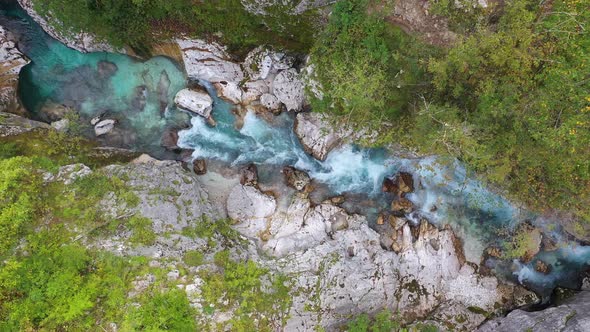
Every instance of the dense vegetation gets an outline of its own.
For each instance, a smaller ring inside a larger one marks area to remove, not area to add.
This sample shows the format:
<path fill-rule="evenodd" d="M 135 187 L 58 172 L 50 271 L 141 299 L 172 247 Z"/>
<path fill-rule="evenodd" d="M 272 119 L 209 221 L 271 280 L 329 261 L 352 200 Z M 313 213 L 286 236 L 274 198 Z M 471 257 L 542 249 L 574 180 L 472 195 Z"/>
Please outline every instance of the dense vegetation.
<path fill-rule="evenodd" d="M 91 145 L 75 135 L 50 131 L 40 131 L 0 139 L 0 331 L 88 331 L 111 330 L 113 322 L 121 331 L 194 331 L 219 330 L 208 322 L 216 310 L 235 310 L 231 323 L 235 331 L 272 331 L 284 324 L 291 301 L 289 280 L 249 261 L 237 261 L 231 258 L 228 251 L 221 251 L 209 261 L 200 251 L 189 251 L 178 264 L 187 268 L 204 265 L 210 266 L 200 270 L 204 308 L 199 311 L 190 305 L 186 292 L 177 288 L 177 282 L 167 277 L 168 267 L 150 266 L 148 256 L 122 257 L 89 245 L 102 238 L 129 233 L 127 244 L 131 246 L 152 245 L 157 239 L 150 220 L 130 210 L 140 203 L 139 197 L 125 184 L 128 179 L 101 171 L 97 166 L 91 174 L 75 179 L 47 180 L 48 171 L 55 175 L 60 166 L 83 160 L 89 164 L 99 166 L 107 161 L 90 155 Z M 228 247 L 240 238 L 225 219 L 217 222 L 205 218 L 195 220 L 194 225 L 182 231 L 183 236 L 205 238 L 209 251 L 217 247 L 218 240 Z M 149 275 L 154 276 L 154 281 L 142 291 L 137 291 L 133 284 Z M 183 269 L 180 273 L 190 278 L 196 277 Z M 102 204 L 107 199 L 109 208 Z M 60 148 L 51 148 L 60 143 Z"/>
<path fill-rule="evenodd" d="M 484 10 L 470 10 L 466 13 L 452 1 L 433 2 L 439 12 L 448 16 L 464 35 L 446 49 L 434 51 L 388 25 L 381 16 L 367 14 L 367 2 L 363 0 L 344 0 L 336 3 L 330 22 L 312 51 L 318 79 L 324 89 L 324 99 L 314 101 L 315 110 L 334 113 L 361 127 L 371 127 L 381 134 L 381 142 L 401 142 L 427 153 L 435 153 L 459 158 L 490 182 L 508 190 L 514 196 L 541 210 L 554 208 L 571 211 L 578 216 L 590 222 L 590 82 L 587 65 L 590 54 L 590 39 L 587 31 L 590 20 L 589 1 L 559 0 L 540 6 L 536 1 L 516 0 Z"/>
<path fill-rule="evenodd" d="M 181 34 L 220 39 L 234 51 L 240 51 L 263 44 L 273 44 L 299 51 L 306 51 L 312 44 L 317 17 L 313 11 L 307 11 L 297 15 L 287 15 L 294 11 L 296 1 L 272 4 L 264 9 L 265 13 L 258 16 L 247 11 L 240 0 L 220 0 L 208 1 L 174 0 L 163 1 L 153 0 L 113 0 L 99 1 L 77 0 L 34 0 L 36 8 L 42 13 L 51 13 L 51 17 L 66 23 L 66 32 L 90 31 L 117 46 L 130 45 L 137 51 L 148 54 L 154 40 L 153 35 L 157 34 L 163 37 Z"/>
<path fill-rule="evenodd" d="M 333 6 L 328 24 L 320 31 L 316 14 L 310 11 L 297 15 L 288 15 L 297 3 L 275 4 L 265 8 L 266 14 L 251 14 L 240 0 L 225 0 L 198 2 L 186 0 L 158 1 L 113 1 L 51 0 L 35 2 L 41 12 L 51 12 L 56 19 L 67 22 L 70 31 L 91 31 L 118 45 L 128 44 L 148 54 L 153 34 L 174 35 L 181 33 L 219 38 L 235 50 L 243 51 L 258 45 L 269 43 L 299 51 L 310 50 L 317 80 L 321 83 L 323 95 L 312 99 L 313 110 L 332 113 L 355 125 L 377 130 L 380 134 L 378 143 L 400 142 L 428 153 L 436 153 L 460 159 L 491 183 L 508 190 L 512 195 L 541 210 L 556 209 L 571 211 L 579 217 L 590 221 L 590 129 L 590 80 L 587 73 L 590 44 L 587 31 L 590 16 L 588 0 L 558 0 L 543 5 L 531 0 L 515 0 L 500 4 L 493 3 L 487 8 L 475 8 L 467 1 L 431 0 L 432 12 L 448 17 L 451 27 L 458 33 L 457 41 L 446 48 L 428 46 L 388 23 L 385 16 L 392 11 L 392 2 L 377 3 L 372 0 L 340 0 Z"/>

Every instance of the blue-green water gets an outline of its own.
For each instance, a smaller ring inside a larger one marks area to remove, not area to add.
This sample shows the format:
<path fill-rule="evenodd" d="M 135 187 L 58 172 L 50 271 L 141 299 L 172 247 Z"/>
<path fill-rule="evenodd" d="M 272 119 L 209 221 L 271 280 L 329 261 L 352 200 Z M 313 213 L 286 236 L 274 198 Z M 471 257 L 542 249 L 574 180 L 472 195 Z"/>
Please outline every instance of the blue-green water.
<path fill-rule="evenodd" d="M 401 170 L 413 172 L 416 190 L 407 197 L 417 205 L 417 211 L 408 217 L 414 220 L 424 217 L 441 225 L 447 223 L 486 244 L 502 244 L 501 231 L 513 228 L 524 220 L 546 224 L 558 224 L 543 220 L 519 209 L 472 178 L 458 162 L 442 163 L 435 157 L 412 159 L 396 158 L 383 149 L 364 149 L 353 146 L 344 146 L 330 153 L 325 161 L 319 162 L 305 153 L 293 131 L 293 118 L 287 114 L 276 117 L 270 123 L 250 113 L 245 116 L 243 128 L 236 129 L 232 106 L 218 98 L 210 86 L 204 82 L 214 99 L 214 117 L 219 125 L 210 128 L 200 116 L 191 119 L 192 128 L 180 132 L 179 146 L 195 150 L 192 156 L 219 160 L 233 167 L 249 163 L 278 167 L 289 165 L 305 170 L 317 181 L 328 187 L 332 194 L 347 193 L 361 198 L 347 203 L 349 208 L 373 217 L 391 201 L 392 197 L 380 192 L 383 179 Z M 0 23 L 20 36 L 19 48 L 33 61 L 21 71 L 20 95 L 25 106 L 32 114 L 42 117 L 41 109 L 49 103 L 62 104 L 77 110 L 84 121 L 101 114 L 118 121 L 117 127 L 122 129 L 118 134 L 120 145 L 157 154 L 162 151 L 160 140 L 164 128 L 183 125 L 188 116 L 173 107 L 173 98 L 176 92 L 186 85 L 186 79 L 181 69 L 170 59 L 158 57 L 143 62 L 121 54 L 103 53 L 84 54 L 71 49 L 50 38 L 18 7 L 6 5 L 0 0 Z M 552 265 L 553 271 L 547 275 L 536 272 L 533 267 L 535 260 L 527 264 L 515 262 L 490 262 L 497 271 L 528 285 L 546 296 L 557 284 L 577 288 L 580 273 L 589 267 L 590 249 L 568 240 L 558 226 L 545 234 L 551 234 L 562 249 L 538 253 L 537 257 Z M 360 200 L 374 202 L 365 206 Z"/>
<path fill-rule="evenodd" d="M 125 55 L 105 52 L 89 53 L 82 53 L 72 49 L 51 38 L 21 9 L 14 5 L 5 5 L 1 13 L 1 23 L 20 37 L 18 47 L 32 62 L 21 71 L 19 86 L 19 93 L 24 105 L 29 111 L 42 120 L 48 120 L 41 109 L 57 104 L 77 110 L 84 123 L 89 123 L 94 116 L 101 116 L 117 120 L 118 137 L 110 142 L 126 147 L 154 151 L 159 149 L 159 138 L 165 127 L 179 126 L 188 121 L 188 116 L 175 109 L 173 99 L 177 91 L 186 86 L 186 76 L 176 63 L 166 57 L 155 57 L 146 61 L 140 61 Z"/>

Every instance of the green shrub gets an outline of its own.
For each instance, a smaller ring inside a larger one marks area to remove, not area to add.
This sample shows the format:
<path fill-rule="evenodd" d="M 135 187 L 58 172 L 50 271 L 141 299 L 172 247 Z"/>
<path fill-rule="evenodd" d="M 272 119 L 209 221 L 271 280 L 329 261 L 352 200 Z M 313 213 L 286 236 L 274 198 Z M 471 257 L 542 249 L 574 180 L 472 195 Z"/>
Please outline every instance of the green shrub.
<path fill-rule="evenodd" d="M 173 289 L 160 293 L 145 295 L 142 299 L 140 306 L 136 308 L 132 308 L 125 318 L 123 329 L 131 331 L 160 331 L 164 330 L 175 331 L 198 331 L 197 326 L 194 318 L 195 314 L 183 290 Z"/>
<path fill-rule="evenodd" d="M 273 331 L 281 328 L 286 322 L 291 301 L 289 280 L 285 276 L 271 274 L 267 269 L 259 267 L 253 261 L 239 262 L 230 259 L 228 251 L 221 251 L 215 255 L 215 263 L 222 268 L 223 273 L 204 272 L 202 276 L 205 283 L 201 289 L 206 305 L 204 309 L 205 313 L 212 313 L 216 308 L 227 309 L 237 307 L 230 322 L 235 331 Z"/>
<path fill-rule="evenodd" d="M 410 97 L 420 85 L 423 71 L 419 65 L 419 58 L 429 52 L 427 48 L 400 30 L 386 23 L 382 17 L 367 14 L 367 0 L 345 0 L 336 2 L 328 25 L 320 35 L 311 52 L 312 63 L 316 66 L 315 75 L 322 87 L 323 96 L 321 100 L 312 97 L 312 107 L 317 111 L 325 111 L 342 116 L 350 123 L 362 127 L 372 126 L 378 128 L 383 121 L 394 119 L 407 107 Z"/>
<path fill-rule="evenodd" d="M 204 254 L 201 252 L 197 250 L 186 251 L 183 257 L 183 262 L 189 266 L 194 266 L 194 267 L 202 265 L 204 261 Z"/>

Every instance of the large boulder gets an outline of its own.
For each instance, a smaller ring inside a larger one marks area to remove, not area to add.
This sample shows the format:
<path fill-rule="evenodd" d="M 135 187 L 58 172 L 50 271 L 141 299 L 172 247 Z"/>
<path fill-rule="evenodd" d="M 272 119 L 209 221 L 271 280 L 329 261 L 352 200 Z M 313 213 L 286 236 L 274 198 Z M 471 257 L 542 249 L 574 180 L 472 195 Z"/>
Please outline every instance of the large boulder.
<path fill-rule="evenodd" d="M 287 166 L 283 168 L 282 172 L 288 185 L 293 188 L 299 191 L 304 190 L 311 181 L 310 176 L 306 172 L 302 171 L 290 166 Z"/>
<path fill-rule="evenodd" d="M 284 70 L 277 74 L 272 84 L 272 92 L 280 102 L 284 104 L 288 111 L 301 111 L 305 102 L 304 85 L 296 69 L 292 68 L 287 70 Z"/>
<path fill-rule="evenodd" d="M 230 61 L 230 58 L 223 47 L 215 43 L 208 43 L 202 40 L 192 39 L 178 39 L 177 42 L 182 52 L 182 56 L 186 71 L 189 78 L 208 81 L 213 83 L 222 82 L 230 82 L 239 83 L 244 79 L 244 75 L 239 64 Z"/>
<path fill-rule="evenodd" d="M 28 0 L 18 0 L 19 3 L 24 10 L 32 17 L 34 21 L 38 23 L 44 31 L 48 33 L 50 36 L 71 48 L 75 49 L 81 52 L 112 52 L 116 51 L 120 53 L 125 53 L 125 50 L 116 50 L 109 44 L 100 40 L 94 35 L 87 32 L 81 31 L 74 33 L 70 33 L 62 28 L 64 24 L 50 15 L 48 16 L 43 16 L 36 12 L 35 7 L 35 3 L 38 1 Z"/>
<path fill-rule="evenodd" d="M 211 114 L 213 101 L 211 97 L 206 92 L 196 91 L 189 89 L 183 89 L 177 93 L 174 100 L 177 106 L 181 108 L 201 116 L 205 118 L 209 118 Z"/>
<path fill-rule="evenodd" d="M 115 127 L 115 125 L 116 121 L 112 119 L 104 119 L 95 124 L 94 128 L 95 136 L 99 137 L 107 134 L 111 132 Z"/>
<path fill-rule="evenodd" d="M 392 178 L 388 177 L 384 178 L 382 187 L 382 191 L 392 193 L 400 197 L 404 197 L 406 193 L 410 193 L 414 191 L 414 183 L 412 174 L 405 172 L 400 172 Z"/>
<path fill-rule="evenodd" d="M 17 49 L 13 35 L 1 26 L 0 27 L 0 111 L 8 110 L 12 111 L 17 108 L 18 102 L 17 92 L 18 78 L 21 68 L 29 63 L 28 59 Z"/>
<path fill-rule="evenodd" d="M 332 127 L 324 114 L 314 113 L 297 113 L 294 129 L 295 133 L 299 138 L 306 152 L 320 160 L 325 160 L 329 152 L 340 144 L 342 140 L 342 137 L 340 131 L 332 130 Z"/>
<path fill-rule="evenodd" d="M 477 331 L 480 332 L 514 332 L 537 331 L 569 331 L 573 332 L 582 331 L 590 331 L 590 292 L 584 291 L 567 300 L 562 304 L 539 311 L 529 312 L 522 310 L 515 310 L 511 312 L 505 317 L 497 318 L 490 321 L 481 326 Z"/>

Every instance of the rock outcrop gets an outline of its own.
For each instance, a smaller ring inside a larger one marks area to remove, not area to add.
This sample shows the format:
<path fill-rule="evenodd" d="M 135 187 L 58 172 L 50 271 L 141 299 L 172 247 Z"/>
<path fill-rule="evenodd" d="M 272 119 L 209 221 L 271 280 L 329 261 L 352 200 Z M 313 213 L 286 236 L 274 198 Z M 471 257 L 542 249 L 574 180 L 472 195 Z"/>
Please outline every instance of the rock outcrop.
<path fill-rule="evenodd" d="M 306 152 L 320 160 L 325 160 L 329 152 L 341 143 L 343 136 L 339 131 L 331 130 L 332 127 L 328 121 L 325 115 L 317 113 L 297 113 L 294 129 L 295 133 L 299 138 Z"/>
<path fill-rule="evenodd" d="M 0 26 L 0 111 L 14 111 L 18 106 L 17 88 L 19 75 L 21 68 L 30 62 L 28 60 L 16 47 L 15 41 L 11 33 Z"/>
<path fill-rule="evenodd" d="M 103 119 L 105 120 L 101 120 L 94 125 L 94 128 L 95 136 L 99 137 L 107 134 L 111 132 L 115 127 L 115 125 L 116 121 L 112 119 Z"/>
<path fill-rule="evenodd" d="M 45 123 L 32 120 L 16 115 L 8 113 L 0 112 L 0 137 L 4 137 L 18 135 L 32 130 L 38 128 L 46 129 L 50 129 L 52 127 Z"/>
<path fill-rule="evenodd" d="M 189 89 L 183 89 L 177 93 L 174 100 L 177 106 L 183 109 L 191 112 L 195 114 L 203 117 L 207 119 L 211 116 L 212 106 L 213 100 L 206 92 L 196 91 Z"/>
<path fill-rule="evenodd" d="M 125 53 L 125 50 L 116 50 L 109 44 L 100 40 L 93 34 L 85 32 L 65 33 L 60 30 L 53 27 L 55 25 L 65 25 L 51 16 L 47 17 L 40 15 L 34 8 L 34 4 L 32 0 L 18 0 L 19 3 L 24 10 L 40 25 L 42 29 L 55 39 L 68 46 L 81 52 L 114 52 Z"/>
<path fill-rule="evenodd" d="M 276 201 L 274 197 L 265 194 L 261 192 L 256 188 L 252 186 L 245 186 L 240 184 L 234 187 L 229 194 L 227 201 L 227 208 L 228 216 L 238 222 L 234 227 L 245 236 L 252 238 L 258 237 L 267 227 L 268 218 L 273 215 L 276 209 Z"/>
<path fill-rule="evenodd" d="M 244 75 L 239 64 L 230 61 L 230 57 L 226 52 L 224 47 L 215 43 L 208 43 L 202 40 L 192 39 L 178 39 L 177 42 L 181 50 L 185 69 L 189 78 L 191 79 L 208 81 L 213 83 L 224 82 L 240 82 L 244 79 Z"/>
<path fill-rule="evenodd" d="M 590 331 L 590 291 L 584 291 L 567 300 L 562 304 L 557 306 L 534 312 L 528 312 L 521 310 L 515 310 L 511 312 L 505 317 L 497 318 L 490 321 L 481 326 L 477 331 L 480 332 L 514 332 L 537 331 L 562 331 L 567 332 Z"/>
<path fill-rule="evenodd" d="M 350 214 L 329 201 L 313 206 L 306 194 L 292 191 L 289 197 L 274 197 L 262 192 L 255 185 L 246 186 L 239 184 L 239 174 L 224 176 L 213 171 L 198 177 L 191 172 L 184 171 L 178 162 L 156 160 L 147 156 L 142 156 L 128 166 L 108 166 L 105 171 L 110 175 L 129 178 L 128 183 L 140 199 L 138 206 L 127 208 L 126 212 L 105 201 L 105 208 L 114 215 L 138 213 L 152 220 L 156 239 L 153 245 L 136 247 L 128 245 L 125 240 L 129 235 L 124 232 L 96 242 L 92 245 L 124 255 L 141 255 L 163 260 L 170 268 L 171 277 L 185 287 L 192 305 L 201 306 L 199 294 L 202 283 L 196 275 L 201 267 L 186 267 L 180 258 L 188 250 L 204 251 L 208 261 L 220 250 L 229 250 L 234 259 L 252 260 L 276 273 L 287 275 L 293 282 L 291 289 L 292 302 L 284 331 L 310 331 L 321 325 L 325 330 L 336 330 L 351 317 L 363 313 L 374 313 L 384 309 L 400 313 L 409 320 L 425 317 L 446 322 L 452 317 L 458 317 L 453 324 L 455 330 L 471 331 L 484 321 L 487 313 L 493 312 L 511 298 L 510 286 L 501 286 L 494 277 L 480 275 L 473 263 L 465 262 L 453 232 L 447 228 L 440 229 L 424 221 L 417 227 L 403 221 L 398 228 L 401 232 L 399 252 L 384 250 L 380 242 L 380 234 L 369 228 L 364 217 Z M 205 220 L 198 217 L 205 215 L 210 221 L 230 216 L 236 223 L 230 226 L 242 236 L 240 241 L 225 247 L 227 241 L 215 236 L 215 241 L 186 235 L 183 230 Z M 180 267 L 189 271 L 194 279 L 184 280 L 175 273 Z M 215 322 L 226 316 L 219 312 L 211 318 Z M 164 264 L 155 260 L 154 265 Z"/>
<path fill-rule="evenodd" d="M 297 69 L 291 67 L 296 63 L 293 58 L 281 52 L 277 52 L 267 47 L 258 47 L 250 52 L 243 63 L 239 64 L 233 61 L 221 45 L 200 40 L 192 40 L 180 39 L 176 41 L 181 49 L 186 71 L 190 79 L 207 81 L 213 83 L 219 95 L 230 102 L 243 106 L 263 107 L 273 112 L 279 111 L 283 104 L 287 110 L 301 111 L 305 103 L 304 84 Z"/>
<path fill-rule="evenodd" d="M 304 89 L 304 85 L 296 69 L 291 68 L 287 70 L 282 71 L 277 75 L 272 84 L 272 91 L 279 101 L 285 105 L 288 111 L 298 111 L 302 110 L 305 100 Z"/>

